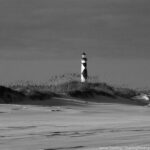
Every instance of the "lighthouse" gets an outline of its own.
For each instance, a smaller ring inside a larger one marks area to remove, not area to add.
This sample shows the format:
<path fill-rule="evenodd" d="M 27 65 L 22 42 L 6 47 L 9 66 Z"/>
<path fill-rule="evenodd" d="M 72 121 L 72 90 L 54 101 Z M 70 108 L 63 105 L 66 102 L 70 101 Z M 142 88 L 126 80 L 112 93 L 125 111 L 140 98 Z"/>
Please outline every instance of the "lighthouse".
<path fill-rule="evenodd" d="M 86 53 L 83 52 L 82 54 L 81 63 L 81 81 L 82 83 L 86 82 L 88 78 L 87 65 L 87 60 Z"/>

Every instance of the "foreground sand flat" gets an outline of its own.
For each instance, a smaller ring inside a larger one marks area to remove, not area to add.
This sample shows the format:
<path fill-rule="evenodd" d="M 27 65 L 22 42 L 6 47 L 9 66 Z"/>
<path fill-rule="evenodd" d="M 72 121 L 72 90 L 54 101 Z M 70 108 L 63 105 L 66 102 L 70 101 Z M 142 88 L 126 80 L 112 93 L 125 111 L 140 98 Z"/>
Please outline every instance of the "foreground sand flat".
<path fill-rule="evenodd" d="M 104 104 L 87 104 L 80 106 L 42 107 L 36 106 L 22 105 L 0 105 L 0 150 L 68 150 L 81 149 L 88 150 L 93 149 L 97 150 L 99 147 L 112 146 L 149 146 L 150 138 L 150 107 L 128 105 L 120 104 Z"/>

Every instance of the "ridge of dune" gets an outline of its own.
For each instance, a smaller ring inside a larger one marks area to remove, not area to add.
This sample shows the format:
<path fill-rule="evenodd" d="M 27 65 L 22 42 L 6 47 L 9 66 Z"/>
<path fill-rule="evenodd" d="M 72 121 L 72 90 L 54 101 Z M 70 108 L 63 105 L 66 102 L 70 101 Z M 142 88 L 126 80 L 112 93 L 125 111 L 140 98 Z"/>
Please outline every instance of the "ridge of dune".
<path fill-rule="evenodd" d="M 34 88 L 36 87 L 19 87 L 19 88 L 0 86 L 0 103 L 25 104 L 51 106 L 54 105 L 54 106 L 65 105 L 84 105 L 90 103 L 116 103 L 132 105 L 148 105 L 150 100 L 146 99 L 147 100 L 138 97 L 140 97 L 137 92 L 133 90 L 120 88 L 115 88 L 105 84 L 101 83 L 94 83 L 82 84 L 78 82 L 68 82 L 70 83 L 65 83 L 57 86 L 51 87 L 51 89 L 48 87 Z"/>

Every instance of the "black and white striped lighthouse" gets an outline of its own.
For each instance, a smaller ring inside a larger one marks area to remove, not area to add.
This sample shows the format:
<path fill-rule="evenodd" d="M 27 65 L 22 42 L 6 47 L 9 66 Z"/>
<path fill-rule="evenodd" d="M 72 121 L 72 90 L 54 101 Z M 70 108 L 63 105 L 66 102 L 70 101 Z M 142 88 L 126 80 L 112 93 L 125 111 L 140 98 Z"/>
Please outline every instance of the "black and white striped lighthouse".
<path fill-rule="evenodd" d="M 83 52 L 82 54 L 81 63 L 81 81 L 82 83 L 86 82 L 88 78 L 87 65 L 87 60 L 86 53 Z"/>

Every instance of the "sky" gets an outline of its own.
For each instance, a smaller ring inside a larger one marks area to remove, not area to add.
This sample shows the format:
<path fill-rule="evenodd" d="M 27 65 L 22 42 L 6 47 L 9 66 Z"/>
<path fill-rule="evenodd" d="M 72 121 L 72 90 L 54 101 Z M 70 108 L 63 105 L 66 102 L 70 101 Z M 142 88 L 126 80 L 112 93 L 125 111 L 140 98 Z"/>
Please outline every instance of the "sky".
<path fill-rule="evenodd" d="M 53 75 L 76 72 L 74 73 L 80 73 L 80 66 L 81 52 L 86 51 L 88 58 L 88 69 L 89 75 L 98 76 L 101 82 L 107 82 L 111 84 L 124 85 L 131 87 L 150 87 L 150 38 L 150 0 L 0 0 L 0 83 L 5 83 L 14 82 L 20 80 L 28 80 L 38 82 L 46 81 Z"/>

